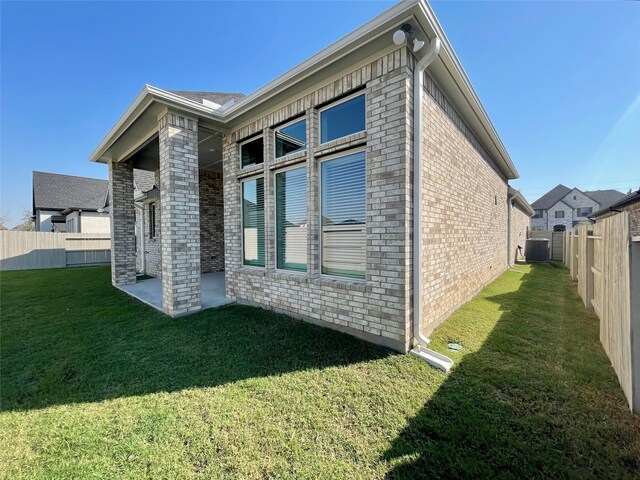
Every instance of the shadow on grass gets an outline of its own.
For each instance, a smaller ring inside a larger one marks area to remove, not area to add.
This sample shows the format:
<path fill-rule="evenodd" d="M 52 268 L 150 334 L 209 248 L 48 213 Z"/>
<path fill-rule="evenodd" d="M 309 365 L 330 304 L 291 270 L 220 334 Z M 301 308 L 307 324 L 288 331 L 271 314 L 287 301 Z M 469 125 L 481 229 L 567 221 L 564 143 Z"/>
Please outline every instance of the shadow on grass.
<path fill-rule="evenodd" d="M 243 306 L 232 306 L 206 311 L 187 317 L 172 319 L 146 306 L 111 287 L 109 268 L 79 268 L 18 272 L 2 272 L 0 294 L 2 309 L 2 336 L 0 396 L 2 410 L 26 410 L 78 402 L 92 402 L 121 397 L 198 387 L 210 387 L 253 377 L 268 376 L 309 369 L 319 369 L 375 359 L 391 355 L 389 351 L 343 334 L 260 309 Z"/>
<path fill-rule="evenodd" d="M 500 319 L 479 348 L 464 355 L 442 386 L 409 423 L 381 458 L 391 466 L 388 478 L 588 478 L 630 478 L 640 470 L 640 422 L 630 414 L 615 376 L 599 343 L 597 318 L 584 310 L 566 273 L 559 271 L 559 265 L 533 265 L 516 291 L 495 295 L 483 292 L 470 308 L 457 314 L 473 317 L 473 312 L 480 314 L 479 305 L 484 304 L 489 309 L 499 306 Z"/>

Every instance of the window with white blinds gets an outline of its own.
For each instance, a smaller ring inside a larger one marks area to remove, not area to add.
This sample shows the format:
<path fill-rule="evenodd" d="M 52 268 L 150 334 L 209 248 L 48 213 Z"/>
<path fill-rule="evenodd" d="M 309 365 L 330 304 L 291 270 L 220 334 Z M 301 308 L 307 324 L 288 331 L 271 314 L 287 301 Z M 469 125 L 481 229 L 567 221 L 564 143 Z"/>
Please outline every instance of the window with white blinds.
<path fill-rule="evenodd" d="M 278 269 L 290 270 L 303 272 L 307 272 L 307 189 L 306 166 L 277 173 L 275 177 L 276 185 L 276 264 Z"/>
<path fill-rule="evenodd" d="M 265 266 L 265 239 L 264 216 L 264 178 L 258 178 L 242 182 L 242 194 L 243 202 L 242 206 L 243 234 L 243 261 L 244 265 L 263 267 Z"/>
<path fill-rule="evenodd" d="M 366 264 L 366 160 L 364 151 L 325 161 L 321 165 L 321 206 L 322 250 L 321 271 L 324 274 L 365 280 Z"/>

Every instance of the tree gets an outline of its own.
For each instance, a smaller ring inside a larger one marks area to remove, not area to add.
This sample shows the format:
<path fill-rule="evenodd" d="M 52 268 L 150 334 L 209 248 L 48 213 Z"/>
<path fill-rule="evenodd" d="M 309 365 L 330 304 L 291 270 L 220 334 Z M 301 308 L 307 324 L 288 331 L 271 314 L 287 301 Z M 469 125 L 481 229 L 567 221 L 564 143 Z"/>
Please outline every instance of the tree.
<path fill-rule="evenodd" d="M 33 216 L 31 210 L 25 208 L 22 218 L 22 222 L 15 227 L 14 230 L 25 231 L 35 231 L 35 225 Z"/>
<path fill-rule="evenodd" d="M 6 225 L 6 216 L 2 213 L 0 213 L 0 230 L 6 230 L 8 229 Z"/>

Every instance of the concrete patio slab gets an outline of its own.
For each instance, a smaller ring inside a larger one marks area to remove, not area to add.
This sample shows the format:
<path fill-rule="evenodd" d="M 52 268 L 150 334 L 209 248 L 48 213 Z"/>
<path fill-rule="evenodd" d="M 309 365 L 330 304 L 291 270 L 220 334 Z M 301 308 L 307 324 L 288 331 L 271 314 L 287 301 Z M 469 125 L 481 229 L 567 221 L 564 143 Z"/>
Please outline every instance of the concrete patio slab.
<path fill-rule="evenodd" d="M 215 308 L 232 302 L 225 297 L 225 276 L 224 272 L 215 272 L 201 275 L 201 301 L 202 309 Z M 119 289 L 148 305 L 158 310 L 162 311 L 162 284 L 160 278 L 152 278 L 139 281 L 134 284 L 118 286 Z"/>

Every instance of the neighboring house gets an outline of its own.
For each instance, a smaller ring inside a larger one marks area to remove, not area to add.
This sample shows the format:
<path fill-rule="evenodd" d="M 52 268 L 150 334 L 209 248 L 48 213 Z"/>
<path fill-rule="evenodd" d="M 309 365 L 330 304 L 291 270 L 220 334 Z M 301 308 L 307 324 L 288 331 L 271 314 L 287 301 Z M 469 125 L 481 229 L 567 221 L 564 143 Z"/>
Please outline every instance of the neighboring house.
<path fill-rule="evenodd" d="M 109 166 L 112 224 L 112 283 L 118 287 L 134 283 L 144 260 L 134 251 L 144 252 L 145 270 L 161 277 L 162 309 L 172 317 L 198 311 L 207 293 L 200 278 L 203 272 L 224 271 L 226 298 L 235 302 L 257 305 L 340 330 L 403 352 L 442 322 L 448 315 L 502 273 L 514 261 L 517 245 L 523 243 L 532 211 L 522 196 L 509 189 L 508 181 L 519 175 L 428 4 L 415 0 L 399 4 L 247 97 L 237 94 L 173 91 L 146 86 L 89 158 Z M 134 168 L 152 172 L 145 181 L 135 181 Z M 400 41 L 410 28 L 409 45 Z M 134 207 L 139 209 L 137 228 Z"/>
<path fill-rule="evenodd" d="M 95 233 L 110 233 L 110 217 L 108 212 L 109 200 L 109 184 L 107 180 L 33 171 L 33 199 L 32 208 L 36 231 L 45 232 Z"/>
<path fill-rule="evenodd" d="M 582 191 L 576 188 L 570 188 L 560 184 L 531 204 L 535 211 L 532 221 L 532 230 L 564 231 L 572 228 L 582 221 L 587 221 L 593 212 L 621 198 L 624 194 L 616 190 Z"/>
<path fill-rule="evenodd" d="M 629 222 L 630 236 L 635 237 L 640 237 L 640 189 L 636 191 L 633 191 L 614 202 L 595 212 L 590 217 L 597 222 L 602 219 L 615 215 L 623 211 L 629 211 Z"/>

